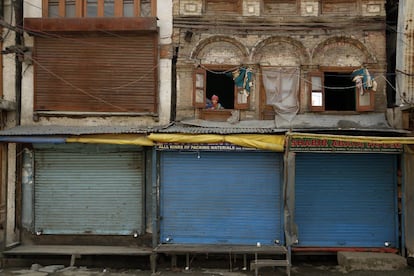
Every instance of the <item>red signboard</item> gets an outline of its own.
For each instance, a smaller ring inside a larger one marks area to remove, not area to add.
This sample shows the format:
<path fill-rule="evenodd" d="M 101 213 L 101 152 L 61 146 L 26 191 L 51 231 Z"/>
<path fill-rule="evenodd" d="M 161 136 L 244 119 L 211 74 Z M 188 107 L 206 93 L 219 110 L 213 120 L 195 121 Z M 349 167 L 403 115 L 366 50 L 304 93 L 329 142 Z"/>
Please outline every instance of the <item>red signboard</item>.
<path fill-rule="evenodd" d="M 342 140 L 319 138 L 291 137 L 288 144 L 289 150 L 298 152 L 317 151 L 323 151 L 342 152 L 346 151 L 357 152 L 389 152 L 394 153 L 403 151 L 403 146 L 401 143 L 383 142 L 370 141 L 346 140 Z"/>

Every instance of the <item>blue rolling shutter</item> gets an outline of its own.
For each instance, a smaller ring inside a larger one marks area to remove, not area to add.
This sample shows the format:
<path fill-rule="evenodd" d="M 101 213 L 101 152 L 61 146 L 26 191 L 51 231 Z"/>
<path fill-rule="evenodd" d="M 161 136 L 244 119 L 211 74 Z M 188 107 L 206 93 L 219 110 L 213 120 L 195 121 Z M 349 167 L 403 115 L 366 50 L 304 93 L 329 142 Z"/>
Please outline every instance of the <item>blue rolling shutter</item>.
<path fill-rule="evenodd" d="M 44 234 L 100 234 L 129 235 L 136 231 L 142 233 L 143 225 L 143 166 L 142 153 L 137 147 L 94 145 L 68 144 L 66 145 L 56 145 L 36 146 L 35 157 L 35 227 L 36 231 L 42 230 Z"/>
<path fill-rule="evenodd" d="M 263 244 L 274 244 L 275 239 L 283 242 L 281 211 L 281 154 L 274 153 L 242 152 L 233 153 L 227 152 L 202 152 L 198 154 L 193 152 L 161 152 L 161 234 L 160 238 L 162 243 L 169 240 L 173 243 L 232 244 L 255 244 L 259 241 Z"/>
<path fill-rule="evenodd" d="M 381 154 L 319 154 L 305 153 L 296 155 L 296 221 L 299 233 L 299 246 L 332 247 L 383 247 L 385 242 L 390 242 L 392 247 L 398 247 L 397 238 L 396 179 L 396 156 Z"/>

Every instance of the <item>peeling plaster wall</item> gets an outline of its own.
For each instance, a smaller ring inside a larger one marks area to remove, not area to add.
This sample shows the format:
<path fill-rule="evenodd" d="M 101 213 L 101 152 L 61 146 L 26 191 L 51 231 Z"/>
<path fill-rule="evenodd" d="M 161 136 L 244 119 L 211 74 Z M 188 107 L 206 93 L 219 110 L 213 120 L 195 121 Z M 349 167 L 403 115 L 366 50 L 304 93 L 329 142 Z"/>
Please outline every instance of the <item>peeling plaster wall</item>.
<path fill-rule="evenodd" d="M 6 169 L 1 173 L 4 174 L 3 180 L 5 180 L 2 184 L 7 186 L 4 188 L 6 199 L 6 220 L 4 241 L 6 246 L 9 246 L 19 241 L 19 234 L 16 230 L 15 212 L 16 208 L 15 201 L 15 165 L 16 155 L 15 144 L 10 144 L 5 147 L 4 156 L 2 161 L 4 166 L 2 169 Z M 3 99 L 13 102 L 16 100 L 15 93 L 15 55 L 11 53 L 3 55 L 3 66 L 2 70 L 3 76 Z M 15 32 L 7 29 L 8 28 L 3 28 L 3 32 L 2 37 L 5 38 L 3 42 L 3 48 L 9 47 L 15 44 Z M 5 0 L 4 5 L 5 11 L 4 18 L 6 22 L 13 25 L 14 23 L 14 12 L 12 12 L 13 6 L 10 0 Z M 4 128 L 14 127 L 16 123 L 16 113 L 13 111 L 7 112 Z M 2 241 L 3 237 L 0 238 Z"/>
<path fill-rule="evenodd" d="M 396 84 L 398 91 L 396 98 L 396 105 L 414 105 L 414 79 L 412 75 L 414 70 L 414 25 L 413 21 L 414 13 L 414 1 L 410 0 L 401 0 L 399 1 L 397 42 L 396 61 Z"/>
<path fill-rule="evenodd" d="M 171 53 L 168 55 L 160 57 L 159 66 L 159 114 L 158 123 L 162 125 L 168 124 L 170 120 L 171 100 L 171 85 L 172 57 Z M 168 1 L 158 0 L 157 7 L 157 12 L 160 41 L 160 45 L 163 47 L 167 46 L 167 47 L 171 48 L 172 38 L 172 10 L 173 6 L 172 1 Z M 150 125 L 152 122 L 146 122 L 145 125 Z M 135 122 L 129 122 L 133 124 Z"/>
<path fill-rule="evenodd" d="M 7 206 L 6 223 L 7 221 L 6 230 L 6 246 L 10 246 L 19 241 L 19 234 L 16 228 L 16 200 L 15 202 L 16 194 L 16 177 L 15 173 L 16 169 L 16 164 L 15 160 L 16 156 L 15 154 L 16 150 L 16 144 L 8 144 L 8 149 L 9 155 L 8 159 L 7 190 Z"/>
<path fill-rule="evenodd" d="M 8 101 L 15 102 L 15 73 L 15 55 L 12 53 L 3 55 L 3 99 Z M 2 28 L 3 32 L 1 37 L 5 38 L 3 42 L 3 47 L 4 49 L 11 46 L 15 44 L 15 32 L 6 28 Z M 6 22 L 10 24 L 14 24 L 14 12 L 10 11 L 13 7 L 10 0 L 6 0 L 4 3 L 4 18 Z M 15 117 L 14 112 L 9 112 L 7 116 L 6 127 L 14 126 L 15 122 Z"/>
<path fill-rule="evenodd" d="M 222 16 L 218 15 L 211 18 L 203 15 L 201 0 L 183 0 L 174 2 L 174 15 L 177 19 L 174 28 L 174 44 L 180 47 L 177 66 L 177 119 L 197 118 L 197 109 L 192 108 L 193 87 L 192 70 L 200 64 L 248 65 L 255 69 L 265 66 L 301 66 L 300 103 L 300 113 L 309 112 L 308 81 L 309 74 L 320 66 L 353 67 L 358 67 L 366 64 L 379 84 L 375 96 L 375 112 L 386 112 L 386 106 L 385 82 L 386 70 L 385 27 L 377 25 L 372 29 L 369 22 L 359 28 L 357 24 L 351 28 L 344 23 L 336 28 L 336 16 L 326 17 L 321 21 L 321 27 L 314 27 L 311 17 L 318 17 L 319 7 L 319 1 L 313 0 L 304 0 L 300 2 L 299 15 L 293 18 L 288 17 L 272 18 L 257 14 L 261 1 L 255 0 L 243 0 L 243 17 L 234 17 L 233 22 L 230 16 Z M 260 78 L 259 71 L 255 70 L 255 79 L 250 101 L 249 111 L 241 111 L 241 118 L 260 118 Z M 376 1 L 362 1 L 357 13 L 368 18 L 378 16 L 385 17 L 384 0 Z M 276 27 L 283 23 L 292 25 L 291 30 L 286 27 Z M 246 29 L 239 27 L 237 22 L 246 25 Z M 191 33 L 190 39 L 185 39 L 187 31 Z M 253 31 L 256 27 L 261 30 Z"/>

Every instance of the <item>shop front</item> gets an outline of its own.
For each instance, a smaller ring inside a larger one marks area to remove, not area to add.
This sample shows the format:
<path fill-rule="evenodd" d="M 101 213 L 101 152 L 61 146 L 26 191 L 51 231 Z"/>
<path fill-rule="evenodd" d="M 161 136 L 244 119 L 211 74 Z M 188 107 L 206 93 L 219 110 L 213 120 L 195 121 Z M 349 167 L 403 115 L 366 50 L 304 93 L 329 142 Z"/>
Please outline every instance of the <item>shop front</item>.
<path fill-rule="evenodd" d="M 194 244 L 238 245 L 284 245 L 283 216 L 283 154 L 279 151 L 270 151 L 223 142 L 217 143 L 176 143 L 158 143 L 156 147 L 159 161 L 159 186 L 160 196 L 159 200 L 160 232 L 159 243 L 183 245 Z M 203 141 L 199 135 L 195 141 Z M 281 149 L 283 149 L 283 137 L 281 139 Z"/>
<path fill-rule="evenodd" d="M 160 242 L 207 244 L 247 244 L 254 245 L 258 242 L 265 245 L 283 243 L 282 219 L 281 184 L 282 159 L 281 154 L 275 153 L 256 152 L 164 151 L 161 154 L 161 196 L 160 200 L 161 226 Z"/>
<path fill-rule="evenodd" d="M 30 175 L 30 171 L 26 171 L 33 159 L 33 181 L 23 181 L 23 220 L 26 227 L 33 227 L 32 231 L 40 235 L 46 234 L 99 235 L 125 235 L 142 234 L 145 228 L 144 211 L 144 173 L 144 154 L 142 148 L 129 146 L 94 144 L 84 144 L 73 143 L 60 145 L 42 144 L 35 144 L 33 151 L 26 150 L 25 175 Z M 33 197 L 34 202 L 30 202 Z"/>
<path fill-rule="evenodd" d="M 403 150 L 402 144 L 391 140 L 383 141 L 367 138 L 297 134 L 289 137 L 289 151 L 293 153 L 295 161 L 295 221 L 297 228 L 297 238 L 295 246 L 297 250 L 308 248 L 376 248 L 385 251 L 400 249 L 400 232 L 401 218 L 399 214 L 399 203 L 401 209 L 401 199 L 398 195 L 401 190 L 401 183 L 397 178 L 400 167 L 399 158 Z"/>
<path fill-rule="evenodd" d="M 51 256 L 70 259 L 70 265 L 74 266 L 77 260 L 87 256 L 113 256 L 114 260 L 120 256 L 137 256 L 148 257 L 152 255 L 151 200 L 151 186 L 150 171 L 152 142 L 140 133 L 134 134 L 102 134 L 70 135 L 67 128 L 61 135 L 34 135 L 31 128 L 21 128 L 13 131 L 19 131 L 25 135 L 2 136 L 3 142 L 19 143 L 19 184 L 16 190 L 16 202 L 20 208 L 8 211 L 18 219 L 19 242 L 3 251 L 5 259 L 32 257 L 47 258 Z M 90 129 L 76 128 L 76 131 L 90 131 Z M 39 128 L 38 132 L 44 132 L 46 128 Z M 52 129 L 58 133 L 60 128 Z M 9 190 L 9 194 L 15 191 Z"/>

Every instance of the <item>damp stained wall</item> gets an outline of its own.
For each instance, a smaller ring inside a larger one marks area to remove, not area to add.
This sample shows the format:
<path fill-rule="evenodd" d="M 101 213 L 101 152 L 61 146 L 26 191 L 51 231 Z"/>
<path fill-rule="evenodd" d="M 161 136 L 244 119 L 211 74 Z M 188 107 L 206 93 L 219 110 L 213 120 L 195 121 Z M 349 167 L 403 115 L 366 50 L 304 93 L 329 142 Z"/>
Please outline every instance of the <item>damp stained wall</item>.
<path fill-rule="evenodd" d="M 311 73 L 321 67 L 342 68 L 354 68 L 366 65 L 377 80 L 378 86 L 374 96 L 374 112 L 385 113 L 386 107 L 385 83 L 386 73 L 385 0 L 372 1 L 364 0 L 338 4 L 333 1 L 302 0 L 292 1 L 284 1 L 284 5 L 278 6 L 271 1 L 247 0 L 233 1 L 233 9 L 227 5 L 221 5 L 223 1 L 199 0 L 175 0 L 174 5 L 173 45 L 178 48 L 177 75 L 177 120 L 200 118 L 200 109 L 195 108 L 193 102 L 193 92 L 194 88 L 193 73 L 199 64 L 206 65 L 226 65 L 230 67 L 243 65 L 251 67 L 254 73 L 254 80 L 248 109 L 240 111 L 240 120 L 263 119 L 263 88 L 261 84 L 260 69 L 265 66 L 286 67 L 300 67 L 299 114 L 310 112 L 309 101 L 309 81 Z M 215 4 L 218 10 L 208 13 Z"/>

